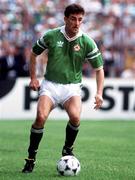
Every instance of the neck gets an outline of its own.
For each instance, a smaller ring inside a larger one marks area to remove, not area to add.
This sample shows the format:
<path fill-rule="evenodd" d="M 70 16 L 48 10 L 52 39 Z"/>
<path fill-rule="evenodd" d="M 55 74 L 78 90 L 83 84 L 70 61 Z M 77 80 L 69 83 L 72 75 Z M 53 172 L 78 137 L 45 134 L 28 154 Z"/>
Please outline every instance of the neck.
<path fill-rule="evenodd" d="M 70 38 L 72 38 L 76 36 L 77 34 L 77 33 L 72 32 L 66 27 L 65 26 L 65 31 L 67 36 Z"/>

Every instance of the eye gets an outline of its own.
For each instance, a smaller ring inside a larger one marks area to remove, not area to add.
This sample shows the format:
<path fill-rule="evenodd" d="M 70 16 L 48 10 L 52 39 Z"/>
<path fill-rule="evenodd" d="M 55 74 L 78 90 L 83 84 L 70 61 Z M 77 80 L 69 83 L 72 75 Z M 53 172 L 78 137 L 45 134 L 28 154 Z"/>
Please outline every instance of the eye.
<path fill-rule="evenodd" d="M 80 18 L 77 20 L 81 22 L 81 21 L 84 19 Z"/>
<path fill-rule="evenodd" d="M 71 20 L 74 21 L 77 19 L 75 17 L 71 17 Z"/>

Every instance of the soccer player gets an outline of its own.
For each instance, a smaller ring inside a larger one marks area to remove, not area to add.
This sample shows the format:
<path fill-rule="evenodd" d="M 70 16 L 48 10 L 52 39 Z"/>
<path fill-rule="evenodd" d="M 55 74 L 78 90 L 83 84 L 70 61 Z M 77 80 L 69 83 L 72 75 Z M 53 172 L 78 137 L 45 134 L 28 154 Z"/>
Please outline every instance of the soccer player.
<path fill-rule="evenodd" d="M 32 172 L 35 164 L 36 159 L 36 155 L 43 133 L 45 123 L 51 111 L 59 104 L 63 106 L 69 117 L 69 120 L 66 127 L 65 143 L 62 149 L 62 156 L 69 155 L 73 155 L 73 146 L 79 130 L 80 122 L 80 115 L 82 106 L 81 99 L 81 89 L 80 87 L 82 79 L 82 66 L 85 60 L 88 60 L 91 65 L 96 71 L 96 77 L 97 89 L 95 97 L 95 102 L 94 108 L 99 109 L 103 102 L 102 93 L 103 89 L 104 75 L 103 66 L 103 62 L 101 54 L 94 41 L 87 35 L 81 31 L 80 27 L 82 23 L 85 12 L 82 6 L 78 4 L 70 4 L 65 8 L 64 15 L 64 19 L 65 25 L 61 27 L 54 29 L 50 30 L 43 35 L 33 46 L 30 59 L 30 86 L 33 90 L 38 91 L 39 89 L 39 98 L 37 108 L 37 113 L 36 118 L 31 128 L 30 135 L 30 143 L 28 149 L 28 158 L 26 159 L 26 163 L 22 171 L 24 173 L 28 173 Z M 41 86 L 36 76 L 36 57 L 41 53 L 48 48 L 48 60 L 46 68 L 46 72 L 43 80 Z"/>

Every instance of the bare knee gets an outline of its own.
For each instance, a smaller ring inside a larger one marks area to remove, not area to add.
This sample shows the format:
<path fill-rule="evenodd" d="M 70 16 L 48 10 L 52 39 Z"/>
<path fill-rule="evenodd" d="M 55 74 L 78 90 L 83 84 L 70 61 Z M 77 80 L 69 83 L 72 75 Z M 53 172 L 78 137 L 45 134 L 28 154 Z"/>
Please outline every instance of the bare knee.
<path fill-rule="evenodd" d="M 35 121 L 33 125 L 33 126 L 37 128 L 43 128 L 46 120 L 47 120 L 48 115 L 47 115 L 44 113 L 39 111 L 38 113 L 37 111 L 37 116 Z"/>
<path fill-rule="evenodd" d="M 76 114 L 72 114 L 70 117 L 70 121 L 74 126 L 78 126 L 80 123 L 80 116 Z"/>

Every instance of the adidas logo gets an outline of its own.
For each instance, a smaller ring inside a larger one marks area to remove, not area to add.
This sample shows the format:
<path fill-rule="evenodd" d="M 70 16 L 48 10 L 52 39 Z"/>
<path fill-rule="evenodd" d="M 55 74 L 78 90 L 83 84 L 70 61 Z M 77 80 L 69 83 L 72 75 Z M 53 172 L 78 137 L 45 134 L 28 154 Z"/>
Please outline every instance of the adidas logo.
<path fill-rule="evenodd" d="M 57 47 L 63 47 L 63 43 L 65 42 L 59 41 L 57 41 Z"/>

